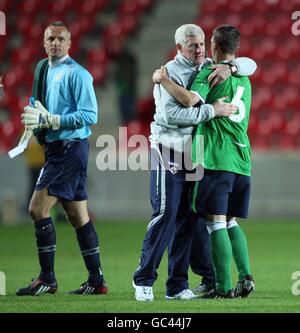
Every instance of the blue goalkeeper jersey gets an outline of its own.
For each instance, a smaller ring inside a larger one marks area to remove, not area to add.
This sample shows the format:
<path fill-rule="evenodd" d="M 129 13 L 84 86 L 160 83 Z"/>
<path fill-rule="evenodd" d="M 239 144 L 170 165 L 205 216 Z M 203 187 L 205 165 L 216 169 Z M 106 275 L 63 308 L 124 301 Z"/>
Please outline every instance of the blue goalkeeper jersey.
<path fill-rule="evenodd" d="M 48 129 L 46 137 L 46 141 L 51 142 L 59 140 L 64 140 L 76 138 L 84 139 L 91 135 L 91 131 L 90 126 L 97 123 L 98 111 L 97 102 L 93 85 L 93 79 L 89 72 L 68 56 L 66 56 L 55 63 L 49 65 L 49 69 L 47 74 L 46 89 L 46 109 L 53 114 L 57 114 L 61 116 L 61 125 L 59 130 Z"/>

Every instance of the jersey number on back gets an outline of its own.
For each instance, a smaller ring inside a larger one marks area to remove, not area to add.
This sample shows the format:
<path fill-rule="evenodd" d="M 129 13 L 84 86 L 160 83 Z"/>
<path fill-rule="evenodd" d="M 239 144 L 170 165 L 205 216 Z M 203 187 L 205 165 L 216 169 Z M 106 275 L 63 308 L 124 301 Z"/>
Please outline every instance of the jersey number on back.
<path fill-rule="evenodd" d="M 231 116 L 228 118 L 234 122 L 240 122 L 244 119 L 245 115 L 245 105 L 241 98 L 245 89 L 244 87 L 240 86 L 238 86 L 237 91 L 232 100 L 231 103 L 235 105 L 239 108 L 239 113 Z"/>

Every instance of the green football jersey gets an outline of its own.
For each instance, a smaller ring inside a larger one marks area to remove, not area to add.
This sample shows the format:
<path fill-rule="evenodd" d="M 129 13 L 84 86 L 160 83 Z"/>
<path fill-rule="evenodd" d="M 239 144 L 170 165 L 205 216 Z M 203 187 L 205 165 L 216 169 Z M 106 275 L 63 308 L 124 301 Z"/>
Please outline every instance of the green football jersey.
<path fill-rule="evenodd" d="M 201 162 L 201 156 L 199 156 L 199 135 L 204 135 L 204 162 L 202 163 L 205 169 L 224 171 L 228 171 L 247 176 L 251 176 L 251 150 L 247 132 L 250 113 L 251 101 L 251 85 L 248 77 L 239 77 L 231 76 L 226 80 L 220 84 L 210 89 L 207 79 L 212 70 L 204 67 L 199 73 L 195 79 L 190 90 L 197 92 L 206 103 L 212 104 L 218 99 L 222 97 L 227 96 L 226 102 L 230 102 L 234 104 L 238 107 L 238 111 L 233 115 L 229 117 L 218 117 L 198 125 L 196 133 L 193 140 L 193 163 L 197 165 Z"/>

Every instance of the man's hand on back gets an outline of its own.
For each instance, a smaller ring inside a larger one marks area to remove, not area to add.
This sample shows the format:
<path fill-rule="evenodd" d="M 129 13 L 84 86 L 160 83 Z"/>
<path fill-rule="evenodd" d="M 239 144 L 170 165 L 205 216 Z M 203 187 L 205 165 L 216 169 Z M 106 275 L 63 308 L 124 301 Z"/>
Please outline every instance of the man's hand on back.
<path fill-rule="evenodd" d="M 219 84 L 226 80 L 232 74 L 230 66 L 227 64 L 216 64 L 218 65 L 214 65 L 210 66 L 210 69 L 214 69 L 214 71 L 209 75 L 208 79 L 209 85 L 210 83 L 210 88 L 214 87 L 214 86 Z"/>
<path fill-rule="evenodd" d="M 227 97 L 228 96 L 223 96 L 225 97 L 220 98 L 213 104 L 215 115 L 215 117 L 228 117 L 234 114 L 238 109 L 236 105 L 229 103 L 224 102 Z"/>

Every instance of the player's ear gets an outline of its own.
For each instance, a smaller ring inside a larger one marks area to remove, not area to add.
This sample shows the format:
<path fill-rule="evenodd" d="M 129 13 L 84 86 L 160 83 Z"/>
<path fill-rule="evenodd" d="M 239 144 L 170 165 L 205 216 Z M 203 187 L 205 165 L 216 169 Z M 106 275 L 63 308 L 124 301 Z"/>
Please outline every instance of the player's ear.
<path fill-rule="evenodd" d="M 211 42 L 211 50 L 212 52 L 217 50 L 218 48 L 217 44 L 213 42 Z"/>
<path fill-rule="evenodd" d="M 182 51 L 182 45 L 179 43 L 176 44 L 177 51 L 181 53 Z"/>

